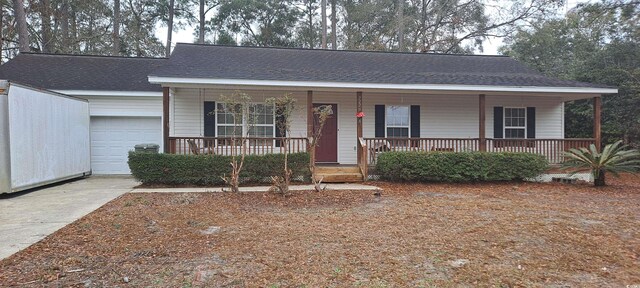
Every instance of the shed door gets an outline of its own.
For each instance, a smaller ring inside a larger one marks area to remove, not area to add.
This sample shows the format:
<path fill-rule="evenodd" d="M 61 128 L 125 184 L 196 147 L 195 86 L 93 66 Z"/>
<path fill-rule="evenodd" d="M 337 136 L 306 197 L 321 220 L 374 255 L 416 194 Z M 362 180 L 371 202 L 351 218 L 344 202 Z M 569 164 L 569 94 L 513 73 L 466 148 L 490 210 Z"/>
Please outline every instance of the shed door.
<path fill-rule="evenodd" d="M 333 114 L 327 119 L 323 128 L 322 135 L 318 144 L 315 155 L 316 159 L 316 162 L 333 163 L 337 163 L 338 155 L 337 156 L 338 136 L 338 111 L 337 104 L 313 104 L 314 108 L 319 106 L 326 105 L 331 105 L 332 107 Z M 317 123 L 317 119 L 314 119 L 314 125 L 318 124 Z"/>
<path fill-rule="evenodd" d="M 93 174 L 131 174 L 127 163 L 128 157 L 128 152 L 133 149 L 136 144 L 148 143 L 161 144 L 162 139 L 161 134 L 161 117 L 103 117 L 93 116 L 91 119 L 91 165 Z"/>

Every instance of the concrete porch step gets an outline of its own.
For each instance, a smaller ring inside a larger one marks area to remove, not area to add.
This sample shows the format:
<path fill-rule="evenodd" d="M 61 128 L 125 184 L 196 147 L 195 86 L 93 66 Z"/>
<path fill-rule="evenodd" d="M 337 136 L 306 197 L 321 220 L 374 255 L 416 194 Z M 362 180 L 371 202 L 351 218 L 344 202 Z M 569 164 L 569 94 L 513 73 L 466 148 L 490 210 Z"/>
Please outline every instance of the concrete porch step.
<path fill-rule="evenodd" d="M 316 180 L 322 179 L 322 183 L 346 183 L 363 182 L 363 177 L 358 166 L 348 166 L 332 165 L 330 166 L 317 166 L 316 170 L 317 178 Z"/>

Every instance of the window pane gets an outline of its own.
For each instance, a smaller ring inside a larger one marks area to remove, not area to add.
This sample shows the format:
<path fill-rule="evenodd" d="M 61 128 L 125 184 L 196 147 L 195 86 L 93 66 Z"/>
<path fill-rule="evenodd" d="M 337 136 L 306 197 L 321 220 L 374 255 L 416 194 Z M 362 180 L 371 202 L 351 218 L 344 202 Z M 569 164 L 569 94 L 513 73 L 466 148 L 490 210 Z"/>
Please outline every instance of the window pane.
<path fill-rule="evenodd" d="M 387 106 L 386 111 L 386 122 L 387 126 L 404 126 L 409 127 L 409 106 Z"/>
<path fill-rule="evenodd" d="M 272 105 L 259 104 L 255 104 L 250 107 L 251 118 L 250 121 L 254 124 L 274 124 L 274 110 Z"/>
<path fill-rule="evenodd" d="M 274 127 L 272 126 L 254 126 L 256 127 L 252 127 L 249 131 L 249 136 L 252 137 L 274 137 Z"/>
<path fill-rule="evenodd" d="M 522 128 L 526 127 L 526 125 L 525 108 L 505 108 L 505 114 L 504 119 L 505 127 L 522 127 Z"/>
<path fill-rule="evenodd" d="M 218 136 L 221 137 L 229 137 L 233 136 L 234 132 L 234 126 L 218 126 Z M 235 135 L 237 136 L 241 136 L 242 134 L 242 126 L 236 126 L 235 131 Z"/>
<path fill-rule="evenodd" d="M 218 103 L 217 106 L 217 123 L 222 124 L 234 124 L 234 115 L 233 111 L 228 109 L 228 106 L 224 103 Z M 240 109 L 238 105 L 237 109 Z"/>
<path fill-rule="evenodd" d="M 509 129 L 505 129 L 505 138 L 516 139 L 524 139 L 525 137 L 525 129 L 519 128 L 514 128 L 516 129 L 511 128 Z"/>
<path fill-rule="evenodd" d="M 409 134 L 409 129 L 407 128 L 387 128 L 387 137 L 398 138 L 408 138 Z"/>

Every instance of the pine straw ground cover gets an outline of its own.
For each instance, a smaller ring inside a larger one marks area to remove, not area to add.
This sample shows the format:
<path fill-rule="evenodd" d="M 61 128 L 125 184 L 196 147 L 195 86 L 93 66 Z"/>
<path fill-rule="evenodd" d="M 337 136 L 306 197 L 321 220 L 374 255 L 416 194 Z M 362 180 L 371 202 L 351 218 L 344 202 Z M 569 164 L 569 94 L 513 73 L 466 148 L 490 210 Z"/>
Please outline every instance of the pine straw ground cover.
<path fill-rule="evenodd" d="M 57 286 L 252 287 L 472 287 L 482 286 L 511 287 L 620 287 L 640 285 L 640 179 L 628 176 L 621 180 L 611 179 L 609 187 L 598 189 L 585 185 L 514 183 L 467 185 L 374 183 L 385 190 L 379 199 L 370 192 L 299 192 L 288 198 L 267 194 L 130 194 L 124 195 L 27 249 L 0 262 L 0 286 Z"/>

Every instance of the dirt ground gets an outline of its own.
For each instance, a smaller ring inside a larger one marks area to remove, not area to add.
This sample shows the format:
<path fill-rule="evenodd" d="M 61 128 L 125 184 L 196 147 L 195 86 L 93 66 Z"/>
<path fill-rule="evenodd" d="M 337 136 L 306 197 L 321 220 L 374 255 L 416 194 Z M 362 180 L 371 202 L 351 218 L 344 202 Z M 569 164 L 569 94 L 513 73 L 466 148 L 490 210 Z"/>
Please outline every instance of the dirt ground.
<path fill-rule="evenodd" d="M 385 189 L 379 198 L 371 192 L 299 192 L 287 198 L 275 195 L 256 193 L 232 194 L 126 194 L 23 251 L 0 262 L 0 286 L 65 287 L 127 287 L 424 287 L 620 287 L 640 285 L 640 177 L 626 176 L 621 179 L 609 178 L 610 186 L 598 189 L 585 185 L 527 183 L 453 184 L 405 184 L 371 183 Z"/>

